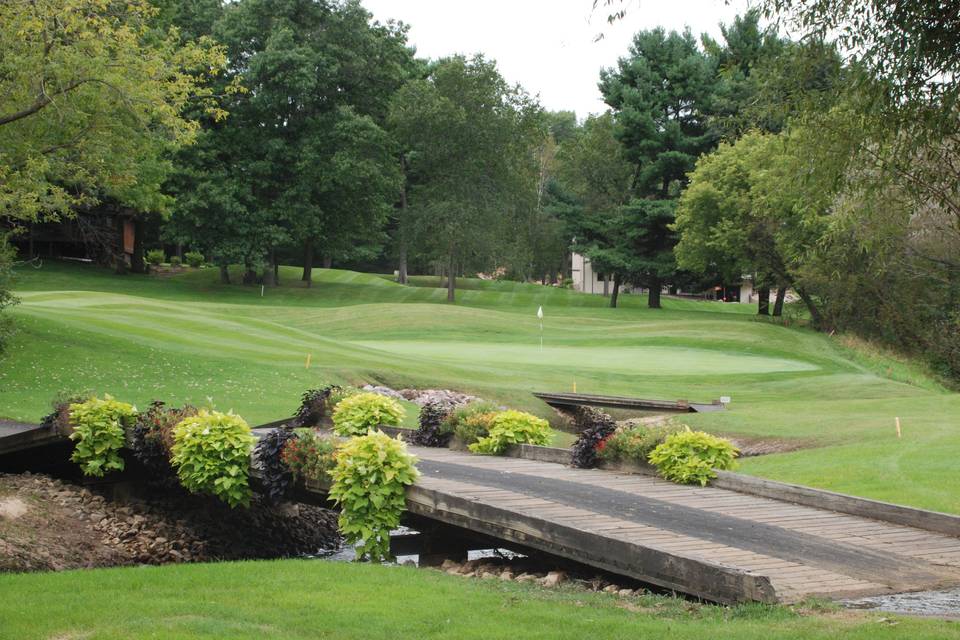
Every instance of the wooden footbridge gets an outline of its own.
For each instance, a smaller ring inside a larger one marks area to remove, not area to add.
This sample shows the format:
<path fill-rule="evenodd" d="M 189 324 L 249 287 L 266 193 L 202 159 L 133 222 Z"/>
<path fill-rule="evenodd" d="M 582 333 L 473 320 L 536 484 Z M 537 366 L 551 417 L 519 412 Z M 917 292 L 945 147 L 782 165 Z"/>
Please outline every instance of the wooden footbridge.
<path fill-rule="evenodd" d="M 408 511 L 417 517 L 475 532 L 504 546 L 535 549 L 655 585 L 717 602 L 793 602 L 812 596 L 836 598 L 935 589 L 960 585 L 960 518 L 722 472 L 715 485 L 707 488 L 674 485 L 651 475 L 608 470 L 578 470 L 565 465 L 569 451 L 523 446 L 512 452 L 513 457 L 486 457 L 444 449 L 411 447 L 423 476 L 407 493 Z M 53 434 L 33 425 L 0 424 L 0 472 L 11 469 L 29 447 L 39 450 L 63 443 Z M 306 489 L 322 500 L 322 489 Z"/>

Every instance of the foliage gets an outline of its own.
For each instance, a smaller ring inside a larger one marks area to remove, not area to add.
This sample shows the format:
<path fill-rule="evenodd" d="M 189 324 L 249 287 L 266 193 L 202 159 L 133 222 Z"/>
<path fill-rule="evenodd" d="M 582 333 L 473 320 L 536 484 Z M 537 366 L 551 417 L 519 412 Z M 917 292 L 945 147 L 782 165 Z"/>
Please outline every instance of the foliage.
<path fill-rule="evenodd" d="M 290 469 L 283 456 L 287 444 L 296 437 L 293 431 L 278 427 L 259 439 L 254 449 L 254 458 L 256 467 L 259 471 L 264 495 L 269 502 L 276 503 L 283 499 L 290 484 Z"/>
<path fill-rule="evenodd" d="M 197 247 L 221 267 L 234 263 L 244 264 L 249 282 L 251 273 L 262 269 L 265 284 L 271 284 L 276 247 L 292 244 L 303 248 L 304 280 L 311 283 L 313 253 L 339 257 L 360 245 L 379 247 L 384 238 L 382 228 L 400 191 L 400 174 L 392 140 L 383 128 L 387 100 L 415 70 L 412 52 L 406 45 L 406 27 L 399 23 L 378 24 L 358 2 L 247 1 L 223 4 L 222 15 L 209 27 L 214 37 L 226 47 L 231 62 L 228 79 L 249 90 L 231 95 L 228 106 L 232 117 L 222 123 L 209 123 L 196 146 L 179 155 L 177 173 L 170 185 L 179 205 L 164 230 L 167 238 Z"/>
<path fill-rule="evenodd" d="M 9 290 L 12 269 L 15 253 L 7 243 L 7 234 L 0 234 L 0 356 L 4 352 L 7 343 L 13 333 L 13 323 L 11 319 L 3 314 L 5 309 L 15 304 L 19 301 Z"/>
<path fill-rule="evenodd" d="M 135 457 L 147 469 L 151 481 L 165 484 L 176 479 L 170 464 L 174 427 L 184 419 L 197 414 L 197 409 L 190 406 L 179 408 L 167 407 L 163 401 L 153 401 L 147 411 L 139 413 L 131 432 L 130 447 Z"/>
<path fill-rule="evenodd" d="M 252 434 L 249 426 L 240 416 L 213 411 L 201 410 L 198 414 L 186 418 L 175 426 L 173 431 L 172 462 L 184 487 L 193 492 L 201 492 L 213 494 L 232 507 L 249 504 L 251 493 L 248 479 L 251 453 L 256 439 Z"/>
<path fill-rule="evenodd" d="M 319 435 L 315 430 L 308 428 L 299 428 L 294 430 L 295 437 L 286 441 L 281 454 L 282 461 L 295 478 L 301 478 L 320 483 L 327 483 L 331 480 L 329 473 L 335 462 L 334 456 L 336 447 L 333 439 Z"/>
<path fill-rule="evenodd" d="M 137 416 L 137 409 L 129 404 L 117 401 L 106 394 L 103 399 L 93 397 L 86 401 L 70 405 L 70 424 L 73 430 L 69 437 L 76 442 L 71 461 L 78 463 L 85 475 L 100 477 L 113 470 L 123 470 L 124 462 L 119 453 L 125 444 L 126 429 L 133 426 Z"/>
<path fill-rule="evenodd" d="M 197 117 L 187 116 L 187 105 L 215 120 L 224 117 L 207 82 L 226 65 L 223 48 L 208 39 L 184 43 L 176 31 L 165 32 L 154 27 L 155 9 L 148 0 L 38 0 L 37 2 L 0 2 L 0 48 L 4 53 L 0 78 L 0 95 L 4 95 L 0 123 L 0 212 L 16 232 L 24 224 L 70 215 L 74 206 L 92 204 L 105 195 L 142 211 L 160 211 L 169 206 L 169 199 L 159 191 L 170 166 L 165 154 L 196 139 Z"/>
<path fill-rule="evenodd" d="M 609 461 L 624 461 L 646 463 L 650 453 L 667 439 L 672 434 L 687 430 L 683 425 L 666 424 L 664 425 L 636 426 L 617 429 L 600 443 L 598 443 L 597 454 L 599 458 Z"/>
<path fill-rule="evenodd" d="M 191 251 L 184 254 L 184 259 L 189 266 L 193 268 L 199 268 L 205 264 L 205 258 L 202 252 L 196 251 Z"/>
<path fill-rule="evenodd" d="M 393 439 L 379 431 L 372 431 L 366 435 L 354 437 L 340 447 L 331 475 L 333 480 L 329 495 L 340 507 L 339 527 L 347 542 L 355 545 L 358 559 L 369 558 L 375 562 L 390 558 L 390 531 L 399 526 L 400 518 L 405 507 L 405 487 L 413 483 L 419 475 L 415 465 L 416 459 L 406 451 L 403 441 Z"/>
<path fill-rule="evenodd" d="M 162 264 L 166 261 L 166 253 L 161 249 L 147 251 L 145 255 L 145 261 L 152 266 L 158 266 Z"/>
<path fill-rule="evenodd" d="M 419 429 L 410 437 L 413 443 L 421 446 L 436 447 L 446 447 L 453 433 L 445 428 L 448 411 L 439 403 L 433 402 L 422 405 L 419 415 Z"/>
<path fill-rule="evenodd" d="M 591 468 L 596 465 L 598 445 L 614 432 L 616 424 L 611 416 L 595 408 L 583 406 L 576 409 L 576 417 L 575 421 L 579 434 L 571 449 L 571 462 L 574 467 L 581 468 Z"/>
<path fill-rule="evenodd" d="M 343 389 L 336 385 L 329 385 L 321 388 L 308 390 L 301 397 L 301 404 L 294 417 L 295 426 L 300 427 L 317 426 L 336 404 L 341 399 L 340 395 Z"/>
<path fill-rule="evenodd" d="M 171 267 L 178 268 L 182 265 L 182 261 L 180 257 L 176 255 L 174 255 L 169 258 L 169 263 Z"/>
<path fill-rule="evenodd" d="M 41 420 L 41 426 L 46 429 L 53 431 L 68 437 L 72 429 L 70 425 L 70 405 L 82 403 L 88 398 L 85 395 L 60 393 L 50 404 L 52 411 L 45 415 Z"/>
<path fill-rule="evenodd" d="M 420 249 L 443 262 L 447 275 L 448 301 L 454 301 L 456 274 L 463 267 L 481 269 L 491 266 L 505 241 L 515 236 L 516 222 L 532 214 L 536 209 L 537 186 L 536 147 L 545 137 L 539 107 L 519 86 L 509 86 L 492 62 L 479 55 L 472 58 L 457 56 L 434 62 L 425 78 L 408 81 L 390 101 L 389 125 L 399 141 L 407 163 L 409 204 L 400 223 L 419 239 Z"/>
<path fill-rule="evenodd" d="M 334 432 L 341 436 L 361 435 L 380 426 L 395 426 L 400 424 L 406 412 L 400 403 L 393 399 L 374 393 L 363 392 L 348 396 L 337 402 L 332 415 Z"/>
<path fill-rule="evenodd" d="M 490 433 L 494 419 L 500 411 L 489 411 L 487 412 L 475 413 L 458 422 L 455 428 L 454 434 L 464 444 L 471 446 L 482 438 L 487 437 Z"/>
<path fill-rule="evenodd" d="M 716 476 L 715 470 L 727 470 L 734 467 L 734 461 L 739 452 L 729 441 L 700 431 L 692 431 L 688 429 L 668 435 L 662 444 L 655 447 L 648 457 L 649 462 L 656 466 L 661 475 L 668 480 L 683 484 L 699 484 L 703 487 Z M 644 443 L 647 438 L 640 438 L 639 442 Z"/>
<path fill-rule="evenodd" d="M 514 410 L 508 410 L 496 414 L 490 422 L 489 434 L 468 446 L 471 452 L 486 454 L 501 454 L 509 445 L 519 444 L 548 445 L 552 436 L 552 432 L 547 421 L 527 413 Z"/>

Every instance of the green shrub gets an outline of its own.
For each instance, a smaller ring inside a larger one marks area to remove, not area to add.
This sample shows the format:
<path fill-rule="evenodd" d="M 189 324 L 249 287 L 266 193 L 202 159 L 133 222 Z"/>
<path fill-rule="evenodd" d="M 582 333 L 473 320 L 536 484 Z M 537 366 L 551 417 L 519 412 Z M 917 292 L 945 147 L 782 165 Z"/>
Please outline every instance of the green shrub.
<path fill-rule="evenodd" d="M 496 414 L 492 419 L 490 424 L 489 435 L 468 446 L 470 450 L 476 453 L 491 454 L 501 454 L 509 445 L 525 443 L 539 445 L 549 444 L 552 433 L 547 421 L 527 413 L 513 410 L 508 410 Z"/>
<path fill-rule="evenodd" d="M 355 393 L 344 398 L 337 403 L 332 416 L 334 432 L 341 436 L 362 435 L 382 425 L 387 426 L 395 426 L 400 424 L 405 414 L 405 410 L 396 400 L 374 393 Z"/>
<path fill-rule="evenodd" d="M 653 426 L 639 426 L 618 429 L 608 437 L 600 442 L 597 447 L 598 456 L 603 460 L 610 461 L 620 461 L 647 462 L 650 453 L 658 446 L 664 442 L 669 435 L 686 429 L 681 425 L 668 424 Z"/>
<path fill-rule="evenodd" d="M 173 428 L 172 463 L 176 469 L 182 485 L 192 492 L 203 492 L 213 494 L 231 506 L 248 505 L 251 495 L 248 478 L 249 474 L 250 457 L 255 441 L 249 426 L 240 416 L 213 411 L 202 410 L 197 415 L 186 418 Z"/>
<path fill-rule="evenodd" d="M 726 470 L 734 467 L 735 459 L 739 452 L 735 446 L 727 440 L 699 431 L 692 431 L 688 429 L 670 435 L 649 454 L 649 462 L 655 465 L 662 476 L 671 481 L 683 484 L 699 484 L 703 487 L 716 476 L 715 469 Z"/>
<path fill-rule="evenodd" d="M 144 259 L 148 264 L 156 266 L 162 264 L 166 261 L 166 257 L 165 252 L 161 249 L 156 249 L 147 251 Z"/>
<path fill-rule="evenodd" d="M 456 433 L 457 427 L 473 416 L 481 414 L 485 414 L 494 413 L 502 410 L 492 403 L 481 401 L 475 401 L 468 404 L 460 406 L 454 409 L 446 416 L 441 425 L 441 432 L 446 433 Z"/>
<path fill-rule="evenodd" d="M 204 265 L 205 260 L 204 256 L 201 252 L 195 251 L 191 251 L 184 254 L 184 259 L 189 266 L 194 268 L 198 268 Z"/>
<path fill-rule="evenodd" d="M 500 413 L 492 410 L 491 412 L 477 413 L 470 415 L 458 423 L 454 432 L 457 438 L 467 445 L 471 445 L 483 438 L 488 436 L 494 418 Z"/>
<path fill-rule="evenodd" d="M 295 437 L 286 442 L 281 453 L 282 460 L 295 478 L 303 478 L 317 482 L 326 483 L 330 481 L 329 473 L 334 464 L 334 454 L 336 446 L 331 438 L 321 436 L 311 428 L 299 428 L 294 431 Z"/>
<path fill-rule="evenodd" d="M 70 424 L 73 430 L 69 437 L 76 442 L 71 461 L 78 463 L 84 474 L 101 477 L 110 470 L 124 470 L 124 462 L 118 453 L 125 446 L 125 429 L 134 425 L 137 415 L 137 409 L 129 404 L 117 401 L 106 394 L 103 399 L 94 397 L 84 402 L 69 405 Z"/>
<path fill-rule="evenodd" d="M 172 267 L 180 267 L 182 263 L 182 261 L 180 257 L 175 255 L 170 257 L 169 262 Z"/>
<path fill-rule="evenodd" d="M 406 446 L 402 441 L 393 439 L 378 430 L 352 438 L 338 448 L 335 467 L 330 472 L 333 482 L 328 496 L 340 505 L 339 527 L 347 542 L 356 546 L 358 559 L 367 558 L 374 561 L 381 561 L 390 558 L 390 531 L 397 527 L 405 507 L 405 486 L 412 484 L 419 475 L 415 465 L 417 459 L 406 451 Z"/>

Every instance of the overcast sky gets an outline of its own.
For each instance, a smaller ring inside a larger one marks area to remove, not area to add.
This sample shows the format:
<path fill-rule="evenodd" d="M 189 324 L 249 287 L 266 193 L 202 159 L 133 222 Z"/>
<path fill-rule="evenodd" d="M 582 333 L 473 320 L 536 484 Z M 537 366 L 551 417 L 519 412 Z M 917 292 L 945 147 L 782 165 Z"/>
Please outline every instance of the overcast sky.
<path fill-rule="evenodd" d="M 398 19 L 410 25 L 409 38 L 421 57 L 435 58 L 457 53 L 471 54 L 481 52 L 497 61 L 500 71 L 508 81 L 520 83 L 530 94 L 539 94 L 541 104 L 551 110 L 575 110 L 579 118 L 605 109 L 597 87 L 600 69 L 615 65 L 619 57 L 626 55 L 634 33 L 657 26 L 679 30 L 689 25 L 696 37 L 705 32 L 719 38 L 719 22 L 727 23 L 748 7 L 748 0 L 634 0 L 628 2 L 626 18 L 612 25 L 607 24 L 605 11 L 601 8 L 591 15 L 592 0 L 362 0 L 363 5 L 379 20 Z M 605 34 L 603 40 L 593 41 L 599 33 Z"/>

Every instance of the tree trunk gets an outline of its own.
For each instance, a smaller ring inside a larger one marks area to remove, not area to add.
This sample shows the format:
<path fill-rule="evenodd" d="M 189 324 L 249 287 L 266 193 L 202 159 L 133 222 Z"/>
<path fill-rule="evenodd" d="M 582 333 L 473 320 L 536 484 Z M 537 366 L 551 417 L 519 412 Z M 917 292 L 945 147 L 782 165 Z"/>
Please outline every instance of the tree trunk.
<path fill-rule="evenodd" d="M 809 313 L 810 313 L 812 325 L 819 330 L 825 329 L 823 317 L 820 311 L 812 299 L 804 289 L 796 288 L 797 293 L 806 306 Z"/>
<path fill-rule="evenodd" d="M 787 288 L 784 284 L 778 287 L 773 310 L 773 316 L 778 317 L 782 316 L 782 314 Z"/>
<path fill-rule="evenodd" d="M 176 254 L 178 258 L 181 262 L 182 264 L 183 258 L 183 244 L 178 242 L 176 245 Z"/>
<path fill-rule="evenodd" d="M 322 265 L 324 269 L 330 269 L 332 266 L 332 255 L 328 253 L 323 255 L 322 261 Z"/>
<path fill-rule="evenodd" d="M 257 276 L 255 271 L 250 264 L 246 264 L 242 280 L 243 285 L 248 286 L 253 286 L 256 282 Z"/>
<path fill-rule="evenodd" d="M 620 285 L 620 274 L 615 272 L 613 279 L 613 286 L 612 291 L 610 297 L 610 308 L 616 308 L 618 300 Z"/>
<path fill-rule="evenodd" d="M 658 277 L 650 280 L 650 283 L 648 297 L 648 308 L 657 309 L 661 308 L 661 281 Z"/>
<path fill-rule="evenodd" d="M 447 301 L 451 303 L 455 301 L 455 285 L 456 277 L 454 256 L 452 252 L 449 255 L 448 273 L 447 280 Z"/>
<path fill-rule="evenodd" d="M 407 284 L 408 280 L 407 265 L 408 256 L 407 220 L 406 173 L 406 161 L 405 156 L 401 153 L 400 158 L 401 171 L 403 179 L 403 183 L 400 194 L 400 209 L 398 230 L 399 260 L 397 282 L 401 284 Z"/>
<path fill-rule="evenodd" d="M 131 260 L 131 270 L 135 273 L 147 273 L 146 263 L 144 259 L 144 244 L 143 240 L 144 230 L 144 222 L 138 217 L 134 219 L 134 249 Z"/>
<path fill-rule="evenodd" d="M 265 266 L 261 278 L 264 286 L 276 286 L 277 282 L 276 281 L 275 256 L 275 252 L 274 248 L 270 248 L 268 255 L 268 262 Z"/>
<path fill-rule="evenodd" d="M 603 281 L 603 295 L 606 296 L 610 295 L 609 289 L 610 279 L 609 275 L 605 274 Z"/>
<path fill-rule="evenodd" d="M 770 287 L 761 287 L 757 289 L 758 301 L 758 315 L 767 316 L 770 314 L 769 305 Z"/>
<path fill-rule="evenodd" d="M 29 226 L 28 245 L 28 252 L 27 259 L 32 260 L 35 256 L 35 242 L 34 238 L 35 226 L 32 222 Z"/>
<path fill-rule="evenodd" d="M 312 286 L 313 251 L 313 245 L 312 240 L 307 240 L 304 244 L 303 273 L 301 280 L 307 283 L 307 287 Z"/>
<path fill-rule="evenodd" d="M 229 285 L 231 283 L 230 279 L 229 268 L 227 264 L 222 264 L 219 266 L 220 274 L 220 280 L 221 284 L 225 284 Z"/>

